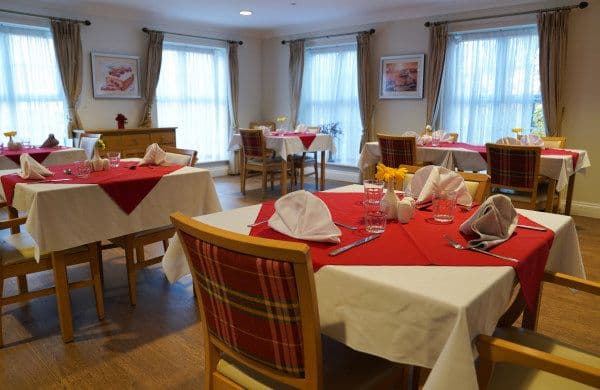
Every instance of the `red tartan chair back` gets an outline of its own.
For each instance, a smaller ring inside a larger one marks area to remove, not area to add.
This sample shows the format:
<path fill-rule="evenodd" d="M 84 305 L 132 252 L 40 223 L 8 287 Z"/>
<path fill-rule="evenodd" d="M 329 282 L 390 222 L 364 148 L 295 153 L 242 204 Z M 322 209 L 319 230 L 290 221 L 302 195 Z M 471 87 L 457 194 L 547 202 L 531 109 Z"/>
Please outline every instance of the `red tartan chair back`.
<path fill-rule="evenodd" d="M 540 160 L 540 148 L 531 146 L 518 146 L 494 144 L 486 144 L 488 167 L 488 173 L 491 177 L 491 182 L 492 186 L 496 186 L 531 191 L 537 188 Z"/>
<path fill-rule="evenodd" d="M 202 312 L 207 354 L 213 350 L 208 342 L 233 359 L 274 379 L 288 384 L 305 386 L 307 381 L 318 387 L 317 381 L 320 376 L 320 332 L 312 267 L 307 246 L 303 244 L 264 239 L 229 232 L 206 225 L 178 213 L 171 216 L 185 250 Z M 214 366 L 220 355 L 208 356 L 205 365 L 208 372 Z M 207 372 L 205 376 L 210 377 L 215 373 Z"/>
<path fill-rule="evenodd" d="M 242 138 L 243 150 L 245 157 L 263 157 L 265 154 L 265 147 L 264 138 L 262 130 L 258 129 L 239 129 Z"/>
<path fill-rule="evenodd" d="M 416 159 L 416 138 L 412 137 L 392 136 L 388 135 L 378 134 L 379 144 L 381 152 L 381 161 L 386 166 L 396 168 L 401 165 L 415 165 Z"/>

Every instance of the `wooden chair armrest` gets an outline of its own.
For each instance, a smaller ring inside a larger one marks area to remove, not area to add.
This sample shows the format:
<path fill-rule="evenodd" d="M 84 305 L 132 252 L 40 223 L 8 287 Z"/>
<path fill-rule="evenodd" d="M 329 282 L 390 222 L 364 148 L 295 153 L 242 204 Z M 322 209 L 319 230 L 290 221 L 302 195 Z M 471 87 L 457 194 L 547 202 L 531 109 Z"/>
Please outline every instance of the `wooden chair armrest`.
<path fill-rule="evenodd" d="M 546 271 L 543 276 L 543 281 L 556 284 L 586 292 L 596 295 L 600 295 L 600 283 L 561 273 L 557 273 Z"/>
<path fill-rule="evenodd" d="M 2 230 L 17 227 L 26 223 L 27 217 L 19 217 L 21 218 L 17 218 L 0 221 L 0 230 Z"/>
<path fill-rule="evenodd" d="M 600 368 L 595 367 L 583 364 L 541 351 L 518 344 L 499 338 L 480 334 L 476 340 L 476 346 L 478 350 L 480 358 L 488 361 L 509 363 L 541 370 L 548 372 L 583 383 L 595 387 L 600 387 Z"/>

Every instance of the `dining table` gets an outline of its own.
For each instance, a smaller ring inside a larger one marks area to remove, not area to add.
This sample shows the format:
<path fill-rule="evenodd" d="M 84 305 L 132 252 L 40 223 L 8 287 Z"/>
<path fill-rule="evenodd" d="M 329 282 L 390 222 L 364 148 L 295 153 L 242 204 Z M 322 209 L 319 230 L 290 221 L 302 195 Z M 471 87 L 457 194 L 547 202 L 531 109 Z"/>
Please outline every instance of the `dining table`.
<path fill-rule="evenodd" d="M 320 181 L 319 186 L 322 191 L 325 186 L 326 151 L 335 152 L 335 147 L 332 135 L 321 133 L 301 133 L 276 131 L 265 134 L 265 148 L 275 151 L 278 156 L 281 156 L 284 161 L 284 170 L 287 170 L 287 157 L 299 153 L 320 152 Z M 235 133 L 230 140 L 228 150 L 233 151 L 243 148 L 242 139 L 240 133 Z M 282 175 L 281 190 L 282 195 L 287 193 L 287 175 Z"/>
<path fill-rule="evenodd" d="M 0 171 L 0 199 L 8 203 L 10 209 L 28 214 L 24 226 L 34 242 L 34 258 L 39 261 L 42 254 L 51 254 L 54 269 L 66 275 L 66 269 L 62 257 L 53 254 L 72 248 L 146 230 L 170 225 L 169 215 L 176 211 L 197 215 L 221 211 L 221 206 L 209 170 L 186 166 L 138 166 L 139 159 L 123 159 L 118 166 L 105 171 L 92 172 L 86 177 L 76 177 L 74 164 L 47 167 L 54 174 L 41 180 L 21 179 L 18 169 Z M 66 328 L 61 324 L 64 341 L 70 341 L 73 337 L 68 288 L 66 283 L 56 283 L 56 295 L 66 313 L 60 317 L 66 319 Z"/>
<path fill-rule="evenodd" d="M 540 158 L 540 175 L 548 177 L 557 181 L 556 190 L 561 191 L 566 188 L 565 214 L 569 216 L 571 209 L 576 173 L 585 173 L 586 169 L 591 166 L 590 158 L 586 150 L 576 149 L 543 149 Z M 463 143 L 444 142 L 436 146 L 430 144 L 422 145 L 417 145 L 417 161 L 426 161 L 452 170 L 457 169 L 464 171 L 487 171 L 487 163 L 484 145 L 474 145 Z M 359 157 L 358 166 L 365 178 L 374 175 L 374 168 L 381 158 L 381 151 L 378 142 L 366 142 Z"/>
<path fill-rule="evenodd" d="M 333 217 L 360 228 L 356 230 L 341 228 L 341 244 L 309 243 L 313 265 L 318 308 L 322 333 L 356 350 L 374 355 L 399 363 L 430 368 L 431 372 L 425 384 L 425 389 L 477 389 L 474 340 L 480 334 L 490 335 L 509 306 L 517 281 L 525 289 L 524 262 L 514 263 L 480 254 L 455 249 L 444 240 L 444 233 L 460 239 L 459 223 L 477 210 L 458 211 L 453 223 L 440 225 L 431 220 L 431 212 L 417 210 L 414 218 L 407 225 L 390 222 L 381 237 L 345 252 L 348 256 L 326 256 L 329 251 L 354 240 L 369 235 L 364 229 L 361 185 L 350 185 L 316 194 L 326 199 Z M 517 209 L 520 222 L 546 228 L 544 232 L 517 228 L 513 237 L 491 251 L 516 257 L 533 256 L 537 259 L 537 274 L 546 270 L 586 277 L 574 222 L 569 216 Z M 238 234 L 293 240 L 283 237 L 263 223 L 260 228 L 247 226 L 269 217 L 273 210 L 272 202 L 194 217 L 200 221 Z M 162 262 L 166 277 L 173 283 L 190 273 L 179 238 L 174 236 Z M 526 282 L 535 299 L 539 291 L 539 279 Z M 538 248 L 531 252 L 530 244 Z"/>
<path fill-rule="evenodd" d="M 82 161 L 86 159 L 86 155 L 84 150 L 80 148 L 58 146 L 56 147 L 23 147 L 16 150 L 12 150 L 6 147 L 0 148 L 0 170 L 13 169 L 20 167 L 20 156 L 25 153 L 27 153 L 37 161 L 46 166 L 51 166 L 69 164 L 78 161 Z"/>

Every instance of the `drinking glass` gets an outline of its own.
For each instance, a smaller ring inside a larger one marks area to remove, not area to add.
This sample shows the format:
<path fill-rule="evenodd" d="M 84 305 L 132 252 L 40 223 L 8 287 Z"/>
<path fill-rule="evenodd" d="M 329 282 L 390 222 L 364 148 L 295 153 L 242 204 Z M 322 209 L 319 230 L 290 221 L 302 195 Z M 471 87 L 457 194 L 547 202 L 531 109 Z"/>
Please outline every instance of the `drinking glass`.
<path fill-rule="evenodd" d="M 74 167 L 73 172 L 76 177 L 81 178 L 88 178 L 91 172 L 91 168 L 90 163 L 89 163 L 85 161 L 75 161 L 73 165 L 74 165 Z"/>
<path fill-rule="evenodd" d="M 109 162 L 109 164 L 111 168 L 115 168 L 119 166 L 120 160 L 120 153 L 118 152 L 108 152 L 107 155 Z"/>
<path fill-rule="evenodd" d="M 435 147 L 439 146 L 440 139 L 440 135 L 437 131 L 432 133 L 432 138 L 431 145 Z"/>
<path fill-rule="evenodd" d="M 453 191 L 441 191 L 433 193 L 432 203 L 433 217 L 435 221 L 443 223 L 450 223 L 453 221 L 457 202 L 457 193 Z"/>
<path fill-rule="evenodd" d="M 376 206 L 378 207 L 383 197 L 384 182 L 379 180 L 364 180 L 363 183 L 364 187 L 365 201 L 365 206 Z"/>
<path fill-rule="evenodd" d="M 22 147 L 25 149 L 27 149 L 31 147 L 31 143 L 30 139 L 26 138 L 25 138 L 23 139 L 22 140 Z"/>
<path fill-rule="evenodd" d="M 366 210 L 365 217 L 365 231 L 372 233 L 384 233 L 386 226 L 386 212 L 379 210 Z"/>

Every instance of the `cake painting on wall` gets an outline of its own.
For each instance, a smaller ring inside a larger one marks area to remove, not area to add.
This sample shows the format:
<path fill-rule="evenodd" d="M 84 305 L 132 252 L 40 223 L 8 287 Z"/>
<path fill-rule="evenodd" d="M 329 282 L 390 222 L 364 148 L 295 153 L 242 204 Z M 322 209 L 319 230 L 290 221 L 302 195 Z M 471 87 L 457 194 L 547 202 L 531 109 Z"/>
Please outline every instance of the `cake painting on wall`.
<path fill-rule="evenodd" d="M 129 98 L 133 99 L 140 98 L 139 73 L 139 57 L 135 56 L 118 55 L 101 53 L 91 53 L 93 88 L 94 98 Z"/>

